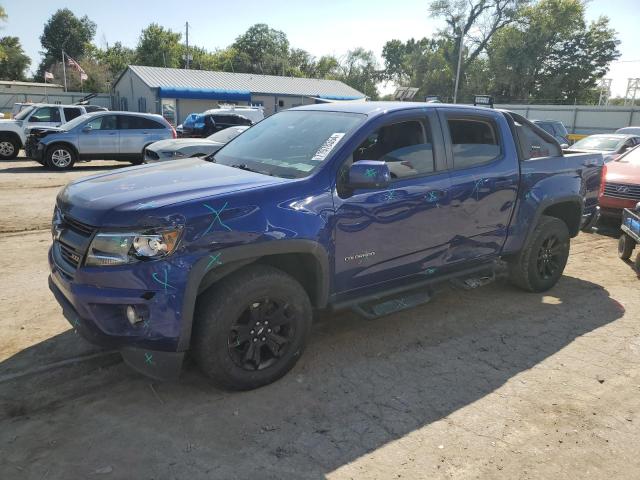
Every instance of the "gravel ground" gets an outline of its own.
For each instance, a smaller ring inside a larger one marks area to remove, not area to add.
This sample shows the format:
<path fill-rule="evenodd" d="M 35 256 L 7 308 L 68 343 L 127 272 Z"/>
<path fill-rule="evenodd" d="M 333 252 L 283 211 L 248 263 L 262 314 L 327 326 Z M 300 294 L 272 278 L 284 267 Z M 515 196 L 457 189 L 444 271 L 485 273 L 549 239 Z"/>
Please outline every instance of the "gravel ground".
<path fill-rule="evenodd" d="M 188 365 L 178 383 L 156 383 L 128 369 L 114 353 L 99 351 L 72 332 L 47 288 L 46 252 L 50 242 L 48 227 L 57 190 L 70 179 L 124 165 L 96 161 L 66 173 L 48 172 L 32 162 L 20 160 L 0 164 L 0 199 L 6 207 L 0 226 L 0 479 L 112 479 L 349 478 L 496 478 L 513 479 L 640 478 L 640 281 L 630 265 L 617 259 L 615 238 L 583 233 L 573 240 L 569 264 L 559 284 L 544 295 L 524 293 L 502 282 L 467 292 L 444 290 L 427 305 L 369 322 L 349 313 L 325 316 L 315 324 L 309 348 L 294 370 L 277 383 L 251 392 L 231 393 L 212 388 L 193 366 Z"/>

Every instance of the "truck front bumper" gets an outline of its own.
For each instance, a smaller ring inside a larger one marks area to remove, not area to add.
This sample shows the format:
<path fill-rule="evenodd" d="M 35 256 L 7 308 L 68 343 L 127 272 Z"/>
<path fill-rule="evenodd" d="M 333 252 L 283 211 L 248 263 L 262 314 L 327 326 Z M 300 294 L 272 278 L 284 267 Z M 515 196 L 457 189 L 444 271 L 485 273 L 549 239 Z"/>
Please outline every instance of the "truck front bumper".
<path fill-rule="evenodd" d="M 127 290 L 108 289 L 75 284 L 57 269 L 50 252 L 49 257 L 51 272 L 49 279 L 49 288 L 62 308 L 64 316 L 76 331 L 88 341 L 101 347 L 118 350 L 126 363 L 136 370 L 148 376 L 163 380 L 172 380 L 179 376 L 185 352 L 177 350 L 179 337 L 168 337 L 153 328 L 153 320 L 167 316 L 166 304 L 147 300 L 140 296 L 145 292 L 134 292 Z M 126 318 L 125 309 L 130 304 L 145 310 L 148 319 L 132 326 Z"/>

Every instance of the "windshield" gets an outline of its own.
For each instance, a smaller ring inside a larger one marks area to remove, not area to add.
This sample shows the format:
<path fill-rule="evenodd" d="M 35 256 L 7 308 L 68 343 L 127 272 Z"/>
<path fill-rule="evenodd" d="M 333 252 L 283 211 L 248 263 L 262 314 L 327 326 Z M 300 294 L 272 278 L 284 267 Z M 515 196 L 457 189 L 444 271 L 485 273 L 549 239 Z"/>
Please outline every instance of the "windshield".
<path fill-rule="evenodd" d="M 602 151 L 612 151 L 616 150 L 619 144 L 625 140 L 615 137 L 587 137 L 575 143 L 571 148 L 574 149 L 593 150 Z"/>
<path fill-rule="evenodd" d="M 90 114 L 84 114 L 74 119 L 67 122 L 61 126 L 62 130 L 69 131 L 90 118 Z"/>
<path fill-rule="evenodd" d="M 640 166 L 640 148 L 637 147 L 633 149 L 628 153 L 622 157 L 617 160 L 618 161 L 622 163 L 628 163 L 633 165 Z"/>
<path fill-rule="evenodd" d="M 22 120 L 26 118 L 35 108 L 35 106 L 29 106 L 20 111 L 17 115 L 15 115 L 14 119 L 18 120 Z"/>
<path fill-rule="evenodd" d="M 230 127 L 215 133 L 205 138 L 206 139 L 217 142 L 225 144 L 247 129 L 249 127 Z"/>
<path fill-rule="evenodd" d="M 214 161 L 224 165 L 248 169 L 271 175 L 287 178 L 299 178 L 307 176 L 322 163 L 349 132 L 367 117 L 361 114 L 337 112 L 296 110 L 282 112 L 271 116 L 247 130 L 244 134 L 228 144 L 215 154 Z"/>

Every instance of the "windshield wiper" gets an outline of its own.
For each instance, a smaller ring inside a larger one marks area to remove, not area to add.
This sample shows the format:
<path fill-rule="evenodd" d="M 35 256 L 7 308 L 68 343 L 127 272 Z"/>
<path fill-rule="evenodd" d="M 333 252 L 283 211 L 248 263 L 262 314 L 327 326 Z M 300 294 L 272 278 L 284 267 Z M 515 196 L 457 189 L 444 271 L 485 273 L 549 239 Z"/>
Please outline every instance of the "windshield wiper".
<path fill-rule="evenodd" d="M 255 173 L 258 173 L 266 175 L 270 175 L 269 173 L 257 170 L 247 166 L 246 164 L 235 164 L 230 166 L 232 167 Z"/>

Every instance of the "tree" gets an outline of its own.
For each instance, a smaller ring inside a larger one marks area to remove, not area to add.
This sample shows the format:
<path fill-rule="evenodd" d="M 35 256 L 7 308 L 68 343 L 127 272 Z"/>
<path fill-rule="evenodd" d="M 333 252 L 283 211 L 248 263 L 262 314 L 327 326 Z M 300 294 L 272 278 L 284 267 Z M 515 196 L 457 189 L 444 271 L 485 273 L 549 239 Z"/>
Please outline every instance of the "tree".
<path fill-rule="evenodd" d="M 109 46 L 104 50 L 98 50 L 95 55 L 100 63 L 106 65 L 111 77 L 114 78 L 127 68 L 127 66 L 133 63 L 135 58 L 135 51 L 127 47 L 123 46 L 121 42 L 117 42 L 109 48 Z"/>
<path fill-rule="evenodd" d="M 61 59 L 61 51 L 64 50 L 67 54 L 75 59 L 82 57 L 89 46 L 96 33 L 96 24 L 86 16 L 79 18 L 75 16 L 72 11 L 66 8 L 59 10 L 53 14 L 45 25 L 43 33 L 40 37 L 44 57 L 38 69 L 36 77 L 42 78 L 44 72 L 49 65 Z"/>
<path fill-rule="evenodd" d="M 176 68 L 180 66 L 182 50 L 180 44 L 181 34 L 178 32 L 174 32 L 155 23 L 152 23 L 141 32 L 135 54 L 135 62 L 140 65 Z"/>
<path fill-rule="evenodd" d="M 514 22 L 520 9 L 528 4 L 531 0 L 437 0 L 430 3 L 430 11 L 432 16 L 443 19 L 446 23 L 448 28 L 440 32 L 441 37 L 452 43 L 453 48 L 448 51 L 447 58 L 452 70 L 456 72 L 460 50 L 461 38 L 464 38 L 467 52 L 462 51 L 461 73 L 484 52 L 491 38 L 501 29 Z"/>
<path fill-rule="evenodd" d="M 285 71 L 289 54 L 289 42 L 285 33 L 274 29 L 265 24 L 255 24 L 243 34 L 239 36 L 231 46 L 236 53 L 234 68 L 241 72 L 280 75 Z"/>
<path fill-rule="evenodd" d="M 489 57 L 488 69 L 492 77 L 494 96 L 506 101 L 528 101 L 535 100 L 553 103 L 579 102 L 591 100 L 598 81 L 607 71 L 609 63 L 619 57 L 615 30 L 610 29 L 608 18 L 601 18 L 587 26 L 585 19 L 585 2 L 578 0 L 543 0 L 537 4 L 523 9 L 519 23 L 506 28 L 494 36 L 488 47 Z"/>
<path fill-rule="evenodd" d="M 378 93 L 376 85 L 381 78 L 381 74 L 377 69 L 377 64 L 375 56 L 372 51 L 368 51 L 359 46 L 358 48 L 348 51 L 344 59 L 340 62 L 338 79 L 355 89 L 363 93 L 374 100 L 378 98 Z"/>
<path fill-rule="evenodd" d="M 18 37 L 8 36 L 0 39 L 0 50 L 3 54 L 0 58 L 0 79 L 5 80 L 25 80 L 25 72 L 31 63 L 31 59 L 25 54 L 21 45 Z"/>

